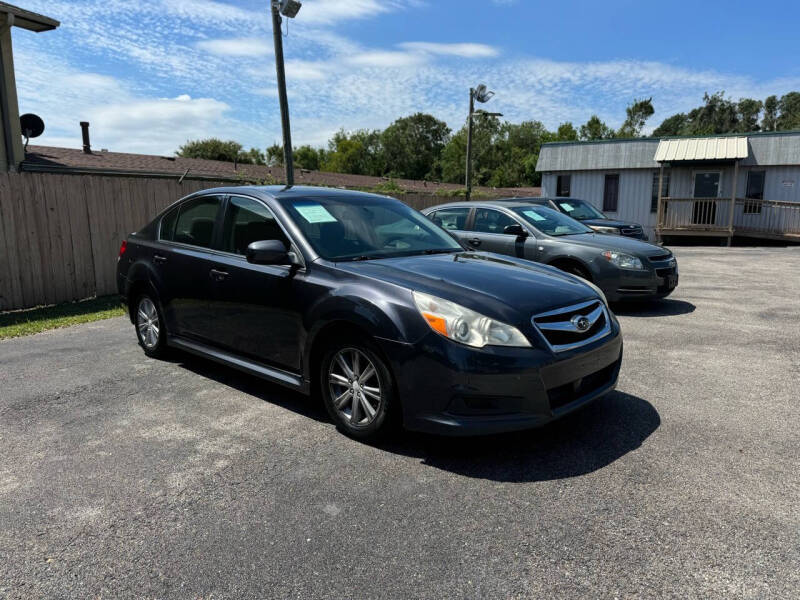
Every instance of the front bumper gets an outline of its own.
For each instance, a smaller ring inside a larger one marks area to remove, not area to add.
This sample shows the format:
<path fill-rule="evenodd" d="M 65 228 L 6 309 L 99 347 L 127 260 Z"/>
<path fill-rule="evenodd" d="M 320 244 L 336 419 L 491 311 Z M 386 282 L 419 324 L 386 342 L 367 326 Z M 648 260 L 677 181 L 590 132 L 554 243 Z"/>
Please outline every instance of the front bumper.
<path fill-rule="evenodd" d="M 679 278 L 677 263 L 668 261 L 654 263 L 647 261 L 643 270 L 620 269 L 615 266 L 601 263 L 597 266 L 600 273 L 595 282 L 604 292 L 609 302 L 619 302 L 629 300 L 644 300 L 662 298 L 672 293 L 677 286 Z"/>
<path fill-rule="evenodd" d="M 520 430 L 541 426 L 569 413 L 612 390 L 616 384 L 622 359 L 622 340 L 618 326 L 615 322 L 611 334 L 593 344 L 557 355 L 545 349 L 489 347 L 482 349 L 472 349 L 446 339 L 432 332 L 416 344 L 406 344 L 380 339 L 380 344 L 392 364 L 402 405 L 405 427 L 410 430 L 451 435 L 479 435 Z"/>

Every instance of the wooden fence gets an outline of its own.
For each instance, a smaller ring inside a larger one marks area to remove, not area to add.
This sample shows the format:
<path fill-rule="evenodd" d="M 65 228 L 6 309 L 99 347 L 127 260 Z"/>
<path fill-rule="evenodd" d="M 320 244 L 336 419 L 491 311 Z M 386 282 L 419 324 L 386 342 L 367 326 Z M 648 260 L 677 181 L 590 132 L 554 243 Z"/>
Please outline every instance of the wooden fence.
<path fill-rule="evenodd" d="M 91 175 L 73 175 L 42 173 L 0 173 L 0 310 L 20 309 L 116 293 L 116 260 L 120 243 L 130 232 L 138 230 L 147 223 L 163 208 L 181 197 L 199 190 L 232 183 L 187 179 L 179 184 L 177 179 Z M 420 209 L 448 200 L 431 194 L 407 194 L 398 197 L 414 208 Z"/>

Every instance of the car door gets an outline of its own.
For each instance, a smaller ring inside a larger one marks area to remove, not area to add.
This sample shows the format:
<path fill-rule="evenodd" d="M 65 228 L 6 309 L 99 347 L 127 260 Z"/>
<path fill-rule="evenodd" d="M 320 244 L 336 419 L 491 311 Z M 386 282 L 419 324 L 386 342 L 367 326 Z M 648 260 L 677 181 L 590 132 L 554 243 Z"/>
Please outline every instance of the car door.
<path fill-rule="evenodd" d="M 471 207 L 444 207 L 430 214 L 429 217 L 434 223 L 446 230 L 456 237 L 460 242 L 465 243 L 469 234 L 468 227 L 469 218 Z"/>
<path fill-rule="evenodd" d="M 215 319 L 214 343 L 238 355 L 294 372 L 300 372 L 302 329 L 301 311 L 297 296 L 299 282 L 305 275 L 303 270 L 288 266 L 251 264 L 246 260 L 245 253 L 248 245 L 255 241 L 280 239 L 289 250 L 293 246 L 274 214 L 263 202 L 249 197 L 232 195 L 228 198 L 220 239 L 219 251 L 213 262 L 215 275 L 211 278 L 213 289 L 211 304 Z"/>
<path fill-rule="evenodd" d="M 505 227 L 516 224 L 520 224 L 516 219 L 497 209 L 477 207 L 475 212 L 472 224 L 472 229 L 466 240 L 469 247 L 479 250 L 494 252 L 511 256 L 519 256 L 523 253 L 524 240 L 519 240 L 517 235 L 504 233 Z"/>
<path fill-rule="evenodd" d="M 207 341 L 213 337 L 213 315 L 210 310 L 209 296 L 211 292 L 209 272 L 214 266 L 213 251 L 223 197 L 215 194 L 188 199 L 176 208 L 177 214 L 168 213 L 162 221 L 160 236 L 161 246 L 153 252 L 152 262 L 158 276 L 161 300 L 170 334 Z"/>

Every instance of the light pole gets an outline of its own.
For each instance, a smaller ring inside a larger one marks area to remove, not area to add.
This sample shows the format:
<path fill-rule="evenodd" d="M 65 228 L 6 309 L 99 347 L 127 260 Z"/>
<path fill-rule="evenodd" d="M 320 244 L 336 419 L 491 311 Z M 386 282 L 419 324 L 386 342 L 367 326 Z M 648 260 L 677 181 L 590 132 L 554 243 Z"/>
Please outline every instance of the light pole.
<path fill-rule="evenodd" d="M 472 159 L 471 155 L 472 145 L 472 120 L 475 113 L 474 104 L 476 100 L 481 103 L 486 103 L 495 95 L 493 91 L 489 91 L 483 83 L 474 88 L 470 88 L 470 93 L 467 140 L 466 159 L 466 182 L 465 180 L 466 194 L 465 199 L 469 202 L 471 195 L 471 165 Z M 499 113 L 487 113 L 484 111 L 478 111 L 485 116 L 503 116 Z"/>
<path fill-rule="evenodd" d="M 272 19 L 277 80 L 283 138 L 284 159 L 286 174 L 286 186 L 292 186 L 294 182 L 293 155 L 291 137 L 288 101 L 286 87 L 283 51 L 281 25 L 281 15 L 291 18 L 295 17 L 300 9 L 301 2 L 294 0 L 270 0 Z"/>

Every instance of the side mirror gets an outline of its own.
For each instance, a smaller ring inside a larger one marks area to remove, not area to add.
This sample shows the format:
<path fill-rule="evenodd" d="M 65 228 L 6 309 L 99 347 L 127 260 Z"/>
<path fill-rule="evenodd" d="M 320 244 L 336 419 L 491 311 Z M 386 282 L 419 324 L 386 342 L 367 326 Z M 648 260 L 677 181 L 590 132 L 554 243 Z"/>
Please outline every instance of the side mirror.
<path fill-rule="evenodd" d="M 283 242 L 279 240 L 264 240 L 262 241 L 256 241 L 249 244 L 246 251 L 246 257 L 247 261 L 254 264 L 271 265 L 288 265 L 293 263 Z"/>
<path fill-rule="evenodd" d="M 514 235 L 518 237 L 526 237 L 529 235 L 527 231 L 525 231 L 521 225 L 517 223 L 506 226 L 504 229 L 504 234 L 510 235 Z"/>

